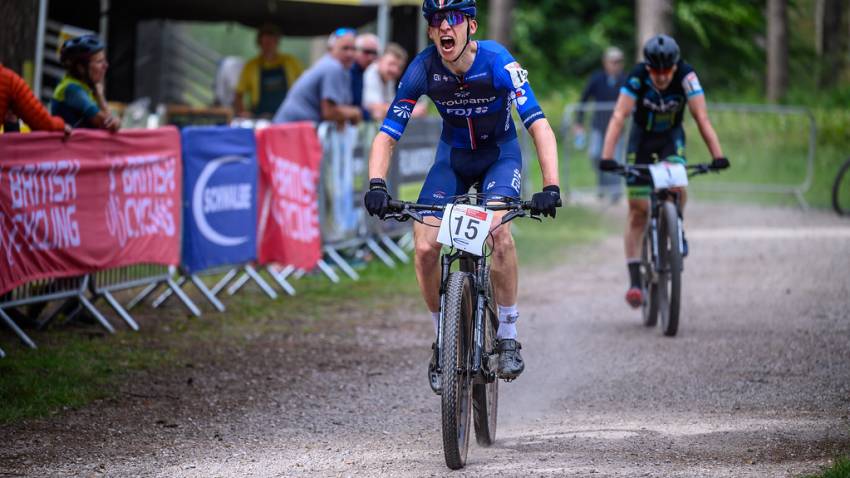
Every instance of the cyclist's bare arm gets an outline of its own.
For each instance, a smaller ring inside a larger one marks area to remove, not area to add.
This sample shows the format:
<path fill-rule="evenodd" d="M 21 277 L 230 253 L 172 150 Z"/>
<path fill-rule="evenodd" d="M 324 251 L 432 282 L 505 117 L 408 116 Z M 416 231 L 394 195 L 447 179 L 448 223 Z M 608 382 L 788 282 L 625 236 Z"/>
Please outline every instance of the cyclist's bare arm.
<path fill-rule="evenodd" d="M 372 145 L 369 160 L 369 178 L 380 178 L 385 179 L 387 174 L 391 158 L 396 142 L 391 136 L 379 131 L 376 135 Z"/>
<path fill-rule="evenodd" d="M 620 93 L 608 126 L 606 132 L 601 157 L 607 159 L 612 159 L 614 155 L 615 149 L 624 125 L 628 117 L 633 111 L 635 104 L 635 99 L 625 93 Z"/>
<path fill-rule="evenodd" d="M 530 126 L 529 130 L 534 142 L 543 178 L 543 186 L 559 185 L 557 144 L 555 135 L 547 119 L 543 118 L 537 120 Z"/>
<path fill-rule="evenodd" d="M 712 158 L 718 158 L 724 156 L 716 133 L 708 117 L 705 95 L 699 94 L 689 98 L 688 105 L 691 113 L 698 126 L 701 135 L 705 143 L 708 148 Z"/>

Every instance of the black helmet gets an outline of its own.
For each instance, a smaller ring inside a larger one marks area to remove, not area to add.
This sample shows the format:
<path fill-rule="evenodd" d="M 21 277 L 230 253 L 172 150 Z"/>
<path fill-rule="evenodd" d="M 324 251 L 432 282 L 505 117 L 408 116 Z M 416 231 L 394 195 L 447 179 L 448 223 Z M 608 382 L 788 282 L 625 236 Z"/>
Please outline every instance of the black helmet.
<path fill-rule="evenodd" d="M 98 36 L 90 34 L 66 40 L 63 44 L 60 53 L 60 62 L 67 67 L 81 60 L 87 60 L 96 53 L 104 50 L 105 46 Z"/>
<path fill-rule="evenodd" d="M 437 12 L 455 10 L 461 11 L 464 14 L 474 18 L 476 15 L 476 0 L 424 0 L 422 7 L 422 15 L 427 19 Z"/>
<path fill-rule="evenodd" d="M 650 38 L 644 45 L 643 53 L 646 64 L 651 68 L 656 69 L 668 69 L 673 67 L 678 61 L 680 57 L 680 50 L 675 40 L 671 37 L 667 35 L 662 34 Z"/>

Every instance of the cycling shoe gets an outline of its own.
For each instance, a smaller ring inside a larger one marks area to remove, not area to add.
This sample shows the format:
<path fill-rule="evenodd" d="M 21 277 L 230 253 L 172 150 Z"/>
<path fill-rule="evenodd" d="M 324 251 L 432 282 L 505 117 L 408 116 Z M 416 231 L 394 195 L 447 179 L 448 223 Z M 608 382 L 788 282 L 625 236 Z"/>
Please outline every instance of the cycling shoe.
<path fill-rule="evenodd" d="M 498 367 L 498 377 L 507 380 L 512 380 L 518 377 L 524 371 L 524 362 L 520 353 L 521 345 L 519 342 L 513 339 L 501 339 L 497 341 L 496 350 L 499 354 Z"/>
<path fill-rule="evenodd" d="M 626 301 L 632 308 L 636 308 L 640 307 L 643 303 L 643 293 L 641 289 L 637 287 L 631 287 L 627 292 L 625 297 Z"/>
<path fill-rule="evenodd" d="M 437 395 L 441 395 L 442 389 L 442 385 L 441 374 L 438 373 L 437 368 L 437 362 L 436 351 L 437 353 L 436 341 L 432 345 L 432 356 L 429 363 L 428 370 L 428 376 L 429 384 L 433 392 Z"/>

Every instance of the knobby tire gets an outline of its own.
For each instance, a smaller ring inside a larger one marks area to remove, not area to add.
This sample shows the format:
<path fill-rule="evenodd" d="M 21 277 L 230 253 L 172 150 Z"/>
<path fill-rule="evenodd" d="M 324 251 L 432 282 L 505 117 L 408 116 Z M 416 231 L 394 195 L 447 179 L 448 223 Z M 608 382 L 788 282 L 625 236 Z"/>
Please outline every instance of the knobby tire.
<path fill-rule="evenodd" d="M 832 200 L 833 208 L 838 215 L 845 216 L 850 215 L 850 171 L 850 158 L 841 167 L 834 181 L 832 191 Z"/>
<path fill-rule="evenodd" d="M 678 215 L 675 204 L 670 201 L 665 201 L 662 206 L 660 221 L 659 248 L 661 271 L 658 282 L 660 300 L 659 304 L 661 316 L 661 323 L 662 333 L 666 336 L 675 336 L 678 330 L 680 311 L 682 261 Z"/>
<path fill-rule="evenodd" d="M 444 456 L 447 466 L 451 469 L 459 469 L 465 465 L 468 450 L 472 383 L 468 371 L 471 367 L 472 336 L 470 326 L 473 317 L 472 282 L 468 274 L 461 272 L 454 272 L 449 275 L 446 291 L 442 345 L 441 353 L 442 373 L 441 415 Z"/>
<path fill-rule="evenodd" d="M 498 388 L 499 380 L 494 377 L 490 383 L 477 383 L 473 385 L 472 399 L 473 403 L 473 419 L 477 443 L 481 446 L 490 446 L 495 442 L 497 423 L 498 401 Z M 482 368 L 486 371 L 496 372 L 498 356 L 495 352 L 495 346 L 496 332 L 498 328 L 498 318 L 491 308 L 496 306 L 493 293 L 492 284 L 489 284 L 487 297 L 488 305 L 484 310 L 484 353 L 482 357 Z"/>

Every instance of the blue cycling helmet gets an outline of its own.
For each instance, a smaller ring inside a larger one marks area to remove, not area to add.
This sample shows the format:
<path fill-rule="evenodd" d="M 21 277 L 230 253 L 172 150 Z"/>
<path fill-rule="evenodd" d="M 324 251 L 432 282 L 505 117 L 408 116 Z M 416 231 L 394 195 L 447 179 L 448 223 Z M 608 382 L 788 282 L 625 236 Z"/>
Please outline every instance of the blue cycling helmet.
<path fill-rule="evenodd" d="M 476 0 L 423 0 L 422 13 L 425 18 L 428 19 L 435 13 L 444 11 L 457 10 L 470 17 L 474 18 L 476 15 Z"/>
<path fill-rule="evenodd" d="M 643 53 L 646 64 L 651 68 L 656 69 L 668 69 L 673 67 L 680 59 L 680 52 L 679 47 L 674 39 L 667 35 L 662 34 L 650 38 L 644 45 Z"/>
<path fill-rule="evenodd" d="M 60 53 L 60 61 L 64 66 L 68 67 L 80 61 L 86 61 L 95 54 L 105 49 L 105 45 L 97 35 L 90 34 L 66 40 L 63 44 Z"/>

